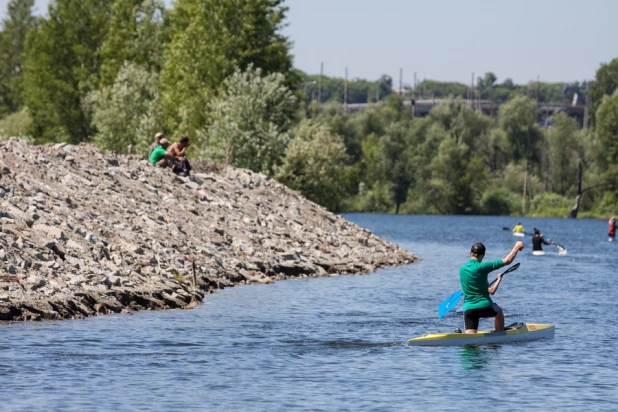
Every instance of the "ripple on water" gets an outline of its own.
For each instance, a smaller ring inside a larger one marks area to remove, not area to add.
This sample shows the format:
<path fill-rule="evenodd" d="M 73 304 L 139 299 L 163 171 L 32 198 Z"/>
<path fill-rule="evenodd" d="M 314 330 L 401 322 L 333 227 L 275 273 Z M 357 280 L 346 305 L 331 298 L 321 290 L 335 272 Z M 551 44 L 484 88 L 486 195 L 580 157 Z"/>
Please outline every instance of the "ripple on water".
<path fill-rule="evenodd" d="M 3 410 L 133 410 L 142 411 L 193 410 L 292 410 L 296 411 L 369 410 L 613 410 L 618 399 L 618 349 L 613 307 L 618 298 L 618 287 L 615 281 L 615 248 L 604 239 L 605 222 L 556 219 L 532 219 L 524 224 L 539 227 L 569 249 L 569 255 L 561 258 L 552 247 L 542 260 L 522 253 L 520 269 L 506 277 L 495 298 L 513 320 L 556 324 L 556 339 L 507 345 L 426 348 L 407 346 L 410 337 L 462 327 L 461 313 L 437 319 L 437 306 L 459 287 L 457 273 L 472 243 L 482 240 L 488 247 L 488 258 L 502 258 L 515 241 L 502 227 L 511 225 L 510 218 L 479 217 L 389 216 L 365 214 L 348 216 L 355 222 L 421 255 L 425 260 L 415 265 L 382 270 L 370 275 L 279 282 L 273 285 L 227 289 L 206 297 L 205 304 L 192 311 L 143 312 L 132 315 L 115 315 L 76 321 L 1 325 L 0 370 Z M 483 320 L 481 327 L 491 327 L 491 322 Z"/>

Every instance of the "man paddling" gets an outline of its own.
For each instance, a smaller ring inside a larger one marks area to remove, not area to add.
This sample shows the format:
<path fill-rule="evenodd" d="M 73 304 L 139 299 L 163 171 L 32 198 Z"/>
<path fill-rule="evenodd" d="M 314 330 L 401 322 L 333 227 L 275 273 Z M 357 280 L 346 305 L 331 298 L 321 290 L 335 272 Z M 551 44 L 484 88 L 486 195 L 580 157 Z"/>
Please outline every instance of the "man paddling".
<path fill-rule="evenodd" d="M 534 228 L 534 235 L 532 239 L 533 248 L 533 252 L 538 251 L 543 251 L 542 245 L 544 244 L 548 245 L 555 244 L 555 242 L 553 241 L 548 242 L 543 236 L 538 229 Z"/>
<path fill-rule="evenodd" d="M 493 302 L 490 297 L 496 292 L 501 282 L 502 273 L 498 274 L 496 283 L 490 288 L 487 278 L 489 273 L 511 263 L 515 258 L 518 252 L 524 249 L 524 245 L 522 241 L 517 241 L 510 253 L 506 255 L 503 259 L 486 262 L 482 262 L 485 255 L 486 249 L 482 243 L 475 243 L 472 247 L 470 253 L 470 260 L 460 268 L 460 279 L 462 290 L 464 294 L 464 315 L 465 333 L 477 333 L 480 318 L 494 318 L 495 327 L 495 331 L 504 331 L 504 316 L 502 308 Z"/>

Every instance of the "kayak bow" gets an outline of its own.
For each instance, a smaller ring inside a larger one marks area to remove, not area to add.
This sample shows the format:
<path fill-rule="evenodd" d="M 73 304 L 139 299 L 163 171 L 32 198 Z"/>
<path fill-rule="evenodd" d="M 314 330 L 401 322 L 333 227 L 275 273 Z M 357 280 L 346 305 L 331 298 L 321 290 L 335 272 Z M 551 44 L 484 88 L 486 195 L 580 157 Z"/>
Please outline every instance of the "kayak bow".
<path fill-rule="evenodd" d="M 427 334 L 420 337 L 412 338 L 407 343 L 412 346 L 455 346 L 468 345 L 491 344 L 531 341 L 541 339 L 553 339 L 555 332 L 555 326 L 551 324 L 542 324 L 518 323 L 507 327 L 507 330 L 500 332 L 495 332 L 491 330 L 480 331 L 475 334 L 455 333 L 445 333 Z"/>

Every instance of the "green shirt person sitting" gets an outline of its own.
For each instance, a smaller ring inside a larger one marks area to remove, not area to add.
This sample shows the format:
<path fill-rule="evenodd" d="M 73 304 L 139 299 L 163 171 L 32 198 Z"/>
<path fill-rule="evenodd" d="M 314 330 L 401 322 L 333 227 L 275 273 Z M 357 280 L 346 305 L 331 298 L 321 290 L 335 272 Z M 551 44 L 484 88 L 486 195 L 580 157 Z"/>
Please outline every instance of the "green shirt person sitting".
<path fill-rule="evenodd" d="M 168 146 L 169 148 L 170 143 L 166 138 L 161 139 L 157 148 L 153 150 L 150 156 L 150 162 L 154 165 L 160 167 L 171 167 L 172 165 L 169 159 L 173 159 L 173 155 L 167 151 Z"/>

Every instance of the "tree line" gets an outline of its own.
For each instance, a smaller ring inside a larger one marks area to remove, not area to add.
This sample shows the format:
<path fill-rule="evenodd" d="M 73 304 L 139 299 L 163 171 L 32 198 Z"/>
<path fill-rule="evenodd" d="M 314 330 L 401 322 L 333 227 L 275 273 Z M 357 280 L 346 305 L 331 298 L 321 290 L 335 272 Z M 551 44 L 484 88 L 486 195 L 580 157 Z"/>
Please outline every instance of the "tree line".
<path fill-rule="evenodd" d="M 306 74 L 293 68 L 290 40 L 281 33 L 288 12 L 282 0 L 176 0 L 171 10 L 160 0 L 52 0 L 45 18 L 32 16 L 33 0 L 10 0 L 0 31 L 0 137 L 23 136 L 38 144 L 53 142 L 91 142 L 104 149 L 124 153 L 130 146 L 144 154 L 157 131 L 174 139 L 186 134 L 194 141 L 189 156 L 207 161 L 227 163 L 270 175 L 333 211 L 354 211 L 410 213 L 566 216 L 573 213 L 574 198 L 580 199 L 574 215 L 602 216 L 615 214 L 618 203 L 618 58 L 600 67 L 593 82 L 562 85 L 536 82 L 519 87 L 507 79 L 500 83 L 492 72 L 477 80 L 476 98 L 505 101 L 494 119 L 472 109 L 465 101 L 471 89 L 459 83 L 423 81 L 415 89 L 395 94 L 391 76 L 383 75 L 377 81 L 336 79 Z M 583 129 L 563 112 L 554 116 L 549 126 L 539 125 L 537 101 L 571 101 L 575 93 L 588 100 L 592 128 Z M 453 98 L 432 110 L 426 118 L 414 118 L 402 100 L 427 95 Z M 348 102 L 378 102 L 363 112 L 348 113 L 342 103 L 345 94 Z"/>
<path fill-rule="evenodd" d="M 448 82 L 424 79 L 415 85 L 405 84 L 396 93 L 405 99 L 441 99 L 452 98 L 489 100 L 498 103 L 502 103 L 519 96 L 526 96 L 540 103 L 573 104 L 586 105 L 586 95 L 590 85 L 589 81 L 564 83 L 554 83 L 538 81 L 533 81 L 523 85 L 516 84 L 508 78 L 498 83 L 498 77 L 491 71 L 474 79 L 474 84 L 467 85 L 459 82 Z M 332 101 L 351 104 L 360 103 L 374 103 L 381 100 L 386 100 L 393 91 L 393 81 L 391 76 L 384 74 L 374 81 L 370 81 L 357 78 L 348 79 L 316 75 L 310 75 L 299 71 L 299 75 L 303 81 L 303 90 L 309 99 L 321 102 L 328 102 Z"/>

